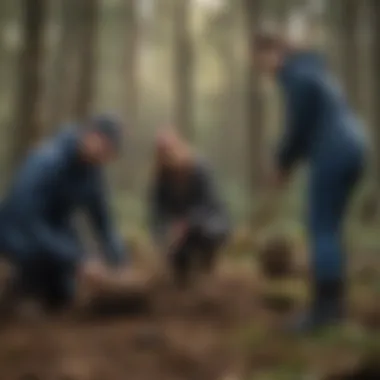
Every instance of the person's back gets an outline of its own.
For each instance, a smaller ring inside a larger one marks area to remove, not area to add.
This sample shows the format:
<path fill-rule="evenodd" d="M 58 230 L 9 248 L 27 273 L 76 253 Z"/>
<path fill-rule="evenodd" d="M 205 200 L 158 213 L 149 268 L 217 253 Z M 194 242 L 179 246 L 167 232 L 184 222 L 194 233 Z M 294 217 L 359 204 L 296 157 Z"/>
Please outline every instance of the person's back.
<path fill-rule="evenodd" d="M 299 150 L 300 158 L 313 161 L 318 159 L 327 154 L 337 154 L 336 150 L 339 146 L 339 151 L 344 153 L 345 148 L 349 149 L 356 147 L 363 150 L 367 148 L 368 143 L 365 131 L 354 110 L 348 103 L 338 83 L 321 56 L 317 53 L 312 51 L 300 51 L 289 54 L 278 76 L 285 93 L 288 119 L 298 120 L 291 127 L 299 130 L 294 133 L 299 133 L 297 146 L 295 148 Z"/>
<path fill-rule="evenodd" d="M 30 217 L 35 204 L 39 199 L 43 202 L 40 215 L 46 222 L 57 228 L 70 229 L 74 211 L 85 204 L 88 195 L 97 177 L 101 174 L 99 168 L 90 166 L 80 162 L 78 155 L 78 133 L 73 128 L 61 133 L 38 146 L 30 152 L 16 174 L 7 196 L 2 203 L 1 219 L 3 227 L 4 239 L 9 240 L 10 247 L 15 246 L 15 250 L 21 252 L 29 249 L 28 245 L 36 240 L 30 225 Z M 35 184 L 36 177 L 41 177 L 39 182 Z M 22 248 L 23 242 L 27 247 Z"/>

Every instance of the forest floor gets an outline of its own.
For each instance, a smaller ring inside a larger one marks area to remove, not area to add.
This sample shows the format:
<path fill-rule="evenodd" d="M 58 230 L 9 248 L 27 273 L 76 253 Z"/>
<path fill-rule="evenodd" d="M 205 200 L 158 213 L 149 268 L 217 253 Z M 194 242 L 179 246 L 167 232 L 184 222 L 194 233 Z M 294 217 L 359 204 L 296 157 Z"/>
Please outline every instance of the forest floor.
<path fill-rule="evenodd" d="M 105 291 L 98 292 L 97 301 L 83 303 L 83 298 L 76 309 L 57 320 L 40 320 L 31 325 L 15 321 L 5 328 L 0 328 L 0 380 L 246 380 L 359 379 L 380 379 L 380 368 L 374 368 L 380 363 L 380 309 L 378 293 L 374 282 L 379 280 L 379 273 L 371 265 L 354 278 L 351 294 L 351 325 L 310 337 L 291 337 L 281 332 L 281 325 L 304 303 L 307 292 L 304 277 L 281 280 L 275 282 L 262 279 L 247 261 L 226 258 L 214 276 L 197 280 L 193 289 L 179 291 L 163 278 L 152 278 L 140 290 L 136 288 L 125 293 L 112 289 L 113 298 Z M 372 368 L 372 373 L 353 374 L 362 367 Z M 129 307 L 122 313 L 119 296 Z"/>

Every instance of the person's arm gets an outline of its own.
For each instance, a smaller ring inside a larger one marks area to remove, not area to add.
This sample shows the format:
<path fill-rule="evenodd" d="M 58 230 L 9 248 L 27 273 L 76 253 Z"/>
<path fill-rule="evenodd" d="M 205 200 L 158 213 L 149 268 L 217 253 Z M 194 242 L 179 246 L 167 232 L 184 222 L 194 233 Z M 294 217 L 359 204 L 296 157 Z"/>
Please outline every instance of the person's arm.
<path fill-rule="evenodd" d="M 45 156 L 34 157 L 32 162 L 27 165 L 20 180 L 14 195 L 18 202 L 18 210 L 25 226 L 37 249 L 40 249 L 55 255 L 57 259 L 69 266 L 76 259 L 79 253 L 77 244 L 61 231 L 57 229 L 52 228 L 45 218 L 44 213 L 46 205 L 55 190 L 57 173 L 60 169 L 60 162 L 54 154 L 49 154 Z"/>
<path fill-rule="evenodd" d="M 278 169 L 282 174 L 288 174 L 297 162 L 301 159 L 310 134 L 313 133 L 313 126 L 318 99 L 317 82 L 309 78 L 298 78 L 293 85 L 288 95 L 285 126 L 283 135 L 280 141 L 276 158 Z"/>
<path fill-rule="evenodd" d="M 124 262 L 126 258 L 126 248 L 123 243 L 121 238 L 115 229 L 112 222 L 108 203 L 109 199 L 107 192 L 106 185 L 101 173 L 99 172 L 94 173 L 94 180 L 92 186 L 91 193 L 87 200 L 87 211 L 95 231 L 99 238 L 102 246 L 102 251 L 109 265 L 113 266 L 117 266 Z"/>
<path fill-rule="evenodd" d="M 211 169 L 206 164 L 202 163 L 197 169 L 198 187 L 198 193 L 197 202 L 193 206 L 190 211 L 190 215 L 189 216 L 192 221 L 199 219 L 210 217 L 211 215 L 215 215 L 222 216 L 227 219 L 227 212 L 222 202 L 217 188 L 215 179 Z"/>
<path fill-rule="evenodd" d="M 152 237 L 154 241 L 161 245 L 163 245 L 166 239 L 166 234 L 168 226 L 169 220 L 167 213 L 165 210 L 164 199 L 163 201 L 161 183 L 160 179 L 156 179 L 149 191 L 148 198 L 148 207 L 149 229 Z"/>

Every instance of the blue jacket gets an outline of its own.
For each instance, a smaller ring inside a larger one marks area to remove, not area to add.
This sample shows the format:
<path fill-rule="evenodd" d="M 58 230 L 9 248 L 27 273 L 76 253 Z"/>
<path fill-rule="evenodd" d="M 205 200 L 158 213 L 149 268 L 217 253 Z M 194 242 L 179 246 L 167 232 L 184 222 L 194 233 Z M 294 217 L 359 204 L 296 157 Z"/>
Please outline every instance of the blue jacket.
<path fill-rule="evenodd" d="M 279 81 L 284 93 L 285 100 L 286 122 L 278 153 L 278 166 L 285 171 L 289 171 L 298 161 L 307 161 L 312 165 L 321 157 L 331 153 L 334 154 L 352 149 L 363 149 L 367 143 L 363 128 L 348 104 L 335 80 L 329 73 L 327 67 L 322 58 L 312 52 L 305 51 L 289 54 L 279 74 Z"/>
<path fill-rule="evenodd" d="M 111 224 L 105 191 L 105 185 L 102 176 L 101 168 L 87 164 L 80 160 L 78 153 L 79 135 L 78 130 L 72 129 L 61 133 L 31 152 L 17 174 L 8 195 L 2 203 L 0 210 L 0 238 L 3 251 L 7 251 L 11 259 L 19 261 L 39 252 L 44 252 L 67 264 L 71 264 L 80 259 L 83 253 L 73 223 L 73 218 L 75 210 L 84 210 L 89 216 L 99 238 L 104 252 L 109 263 L 116 265 L 122 260 L 123 252 L 122 243 Z"/>

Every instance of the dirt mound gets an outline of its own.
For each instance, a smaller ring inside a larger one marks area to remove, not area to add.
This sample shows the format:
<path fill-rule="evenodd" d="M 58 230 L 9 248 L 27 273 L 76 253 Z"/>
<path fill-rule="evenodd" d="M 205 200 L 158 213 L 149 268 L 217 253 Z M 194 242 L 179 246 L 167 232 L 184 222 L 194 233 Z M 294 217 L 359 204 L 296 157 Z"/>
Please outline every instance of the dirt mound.
<path fill-rule="evenodd" d="M 229 339 L 234 326 L 250 319 L 254 306 L 253 302 L 246 301 L 253 296 L 249 280 L 238 278 L 214 278 L 211 282 L 183 291 L 176 290 L 169 282 L 155 283 L 143 292 L 119 292 L 113 289 L 111 293 L 101 292 L 91 300 L 87 300 L 69 315 L 63 316 L 56 320 L 42 321 L 32 326 L 14 324 L 0 331 L 0 371 L 2 379 L 11 380 L 33 379 L 40 380 L 156 380 L 187 379 L 206 380 L 219 379 L 232 363 Z"/>

